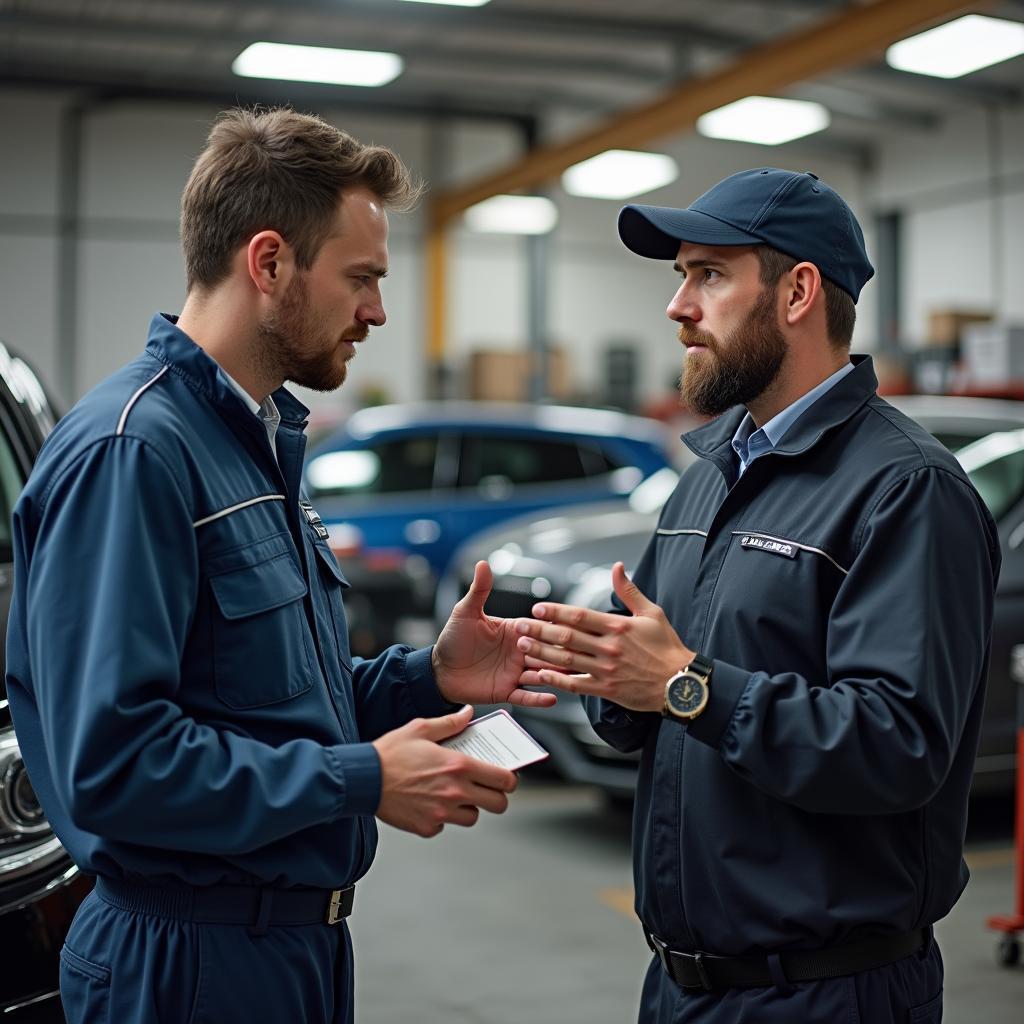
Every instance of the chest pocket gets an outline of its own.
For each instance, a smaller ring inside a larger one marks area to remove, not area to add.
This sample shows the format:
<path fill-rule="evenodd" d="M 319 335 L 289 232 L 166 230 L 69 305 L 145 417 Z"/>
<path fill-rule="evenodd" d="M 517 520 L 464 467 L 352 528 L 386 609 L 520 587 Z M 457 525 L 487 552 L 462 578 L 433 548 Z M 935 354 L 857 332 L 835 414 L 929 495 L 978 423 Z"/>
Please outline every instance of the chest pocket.
<path fill-rule="evenodd" d="M 821 654 L 826 648 L 829 617 L 838 591 L 848 571 L 825 547 L 797 539 L 794 531 L 783 529 L 763 531 L 733 531 L 716 589 L 710 617 L 708 637 L 721 635 L 718 630 L 741 637 L 771 637 L 771 649 L 785 653 L 785 665 L 794 670 L 820 672 L 824 668 L 817 662 L 801 662 L 801 658 Z M 767 671 L 781 671 L 780 663 L 765 662 L 757 666 Z"/>
<path fill-rule="evenodd" d="M 311 689 L 314 673 L 303 601 L 307 586 L 296 565 L 286 538 L 279 538 L 279 543 L 271 545 L 265 541 L 231 553 L 230 565 L 210 574 L 209 582 L 215 606 L 212 618 L 213 673 L 217 695 L 224 704 L 236 709 L 261 707 L 293 698 Z"/>

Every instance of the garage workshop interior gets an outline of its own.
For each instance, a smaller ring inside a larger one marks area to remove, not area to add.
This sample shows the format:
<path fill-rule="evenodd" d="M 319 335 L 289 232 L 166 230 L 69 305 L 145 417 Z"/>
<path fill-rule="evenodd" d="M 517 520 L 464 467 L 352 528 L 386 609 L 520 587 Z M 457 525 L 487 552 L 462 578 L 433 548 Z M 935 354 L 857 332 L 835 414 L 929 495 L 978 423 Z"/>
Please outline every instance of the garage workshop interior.
<path fill-rule="evenodd" d="M 259 1024 L 445 1024 L 889 1021 L 1020 1024 L 1024 976 L 1024 1 L 994 0 L 0 0 L 0 635 L 7 639 L 0 695 L 0 1015 L 6 1023 L 231 1020 L 221 968 L 232 962 Z M 469 702 L 477 719 L 501 708 L 544 749 L 504 794 L 493 772 L 424 839 L 424 805 L 393 814 L 390 738 L 426 718 L 420 750 L 441 757 L 440 717 Z M 287 127 L 214 152 L 236 110 Z M 346 145 L 372 157 L 321 180 Z M 389 166 L 394 195 L 366 175 Z M 305 132 L 325 149 L 291 150 Z"/>

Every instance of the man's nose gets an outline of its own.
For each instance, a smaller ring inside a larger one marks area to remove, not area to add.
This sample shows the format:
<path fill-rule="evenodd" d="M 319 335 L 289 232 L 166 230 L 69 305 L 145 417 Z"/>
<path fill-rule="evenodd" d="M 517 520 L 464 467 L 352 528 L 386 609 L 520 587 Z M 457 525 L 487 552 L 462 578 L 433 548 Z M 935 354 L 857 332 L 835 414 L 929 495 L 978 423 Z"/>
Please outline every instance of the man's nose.
<path fill-rule="evenodd" d="M 701 316 L 699 306 L 693 299 L 691 293 L 687 288 L 686 281 L 678 289 L 666 310 L 666 314 L 669 319 L 675 322 L 686 320 L 695 322 L 700 320 Z"/>
<path fill-rule="evenodd" d="M 357 312 L 357 319 L 367 326 L 378 327 L 383 326 L 386 322 L 387 317 L 381 299 L 373 302 L 362 305 Z"/>

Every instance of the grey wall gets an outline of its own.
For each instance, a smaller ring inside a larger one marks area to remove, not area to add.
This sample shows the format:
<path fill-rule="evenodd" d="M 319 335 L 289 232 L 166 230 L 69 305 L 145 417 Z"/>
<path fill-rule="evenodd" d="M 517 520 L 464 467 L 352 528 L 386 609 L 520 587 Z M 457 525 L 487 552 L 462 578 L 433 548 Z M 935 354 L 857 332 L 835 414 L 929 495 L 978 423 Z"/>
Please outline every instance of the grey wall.
<path fill-rule="evenodd" d="M 141 349 L 152 312 L 179 310 L 185 285 L 176 241 L 179 194 L 216 109 L 208 106 L 131 102 L 88 108 L 81 113 L 80 168 L 62 194 L 62 150 L 71 99 L 58 93 L 0 90 L 0 115 L 6 128 L 0 171 L 0 336 L 31 357 L 51 383 L 75 398 Z M 1024 291 L 1015 285 L 1024 267 L 1024 110 L 951 120 L 942 132 L 881 140 L 876 158 L 867 166 L 814 140 L 777 149 L 713 142 L 691 135 L 657 147 L 676 156 L 683 173 L 674 185 L 639 198 L 648 204 L 684 205 L 724 175 L 747 166 L 773 164 L 814 171 L 844 194 L 863 221 L 870 246 L 873 214 L 896 209 L 905 213 L 902 332 L 912 345 L 922 337 L 929 309 L 951 305 L 984 306 L 1007 318 L 1024 319 Z M 674 329 L 663 314 L 677 281 L 669 266 L 635 258 L 618 243 L 613 226 L 619 203 L 569 197 L 552 186 L 562 219 L 551 237 L 550 339 L 567 349 L 581 393 L 597 388 L 605 346 L 628 339 L 638 347 L 643 393 L 661 394 L 681 362 Z M 516 237 L 476 235 L 457 227 L 452 233 L 447 353 L 456 366 L 476 347 L 523 348 L 527 335 L 526 241 Z M 390 320 L 361 351 L 342 395 L 303 397 L 319 406 L 350 406 L 364 388 L 381 388 L 396 401 L 423 396 L 426 332 L 421 213 L 392 217 L 391 274 L 383 287 Z M 321 114 L 362 139 L 392 146 L 420 173 L 436 182 L 465 181 L 506 163 L 520 152 L 521 138 L 510 127 L 460 123 L 439 125 L 395 117 L 373 120 L 324 109 Z M 875 348 L 875 287 L 870 284 L 861 299 L 855 349 Z M 73 225 L 60 217 L 73 199 L 78 207 Z M 73 241 L 61 245 L 61 230 L 74 227 Z"/>

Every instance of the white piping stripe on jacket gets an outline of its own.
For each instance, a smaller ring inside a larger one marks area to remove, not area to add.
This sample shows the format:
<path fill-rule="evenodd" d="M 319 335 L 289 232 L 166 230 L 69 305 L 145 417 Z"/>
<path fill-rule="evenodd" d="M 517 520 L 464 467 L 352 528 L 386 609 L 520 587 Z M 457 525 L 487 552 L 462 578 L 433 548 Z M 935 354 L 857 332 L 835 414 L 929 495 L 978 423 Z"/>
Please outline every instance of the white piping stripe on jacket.
<path fill-rule="evenodd" d="M 134 405 L 144 392 L 158 380 L 168 371 L 169 367 L 165 365 L 156 375 L 144 384 L 131 396 L 121 413 L 115 433 L 116 436 L 121 436 L 124 431 L 129 413 Z"/>
<path fill-rule="evenodd" d="M 846 576 L 850 571 L 844 568 L 827 553 L 821 549 L 807 545 L 788 539 L 751 531 L 737 531 L 733 530 L 731 535 L 738 536 L 750 536 L 773 541 L 785 544 L 789 544 L 799 549 L 820 555 L 825 558 Z"/>
<path fill-rule="evenodd" d="M 709 535 L 704 531 L 696 529 L 666 529 L 660 528 L 655 531 L 659 535 L 671 536 L 682 535 L 698 535 L 706 538 Z"/>
<path fill-rule="evenodd" d="M 192 525 L 196 528 L 245 508 L 267 501 L 286 501 L 286 496 L 279 494 L 270 494 L 253 498 L 226 508 L 196 521 Z"/>

